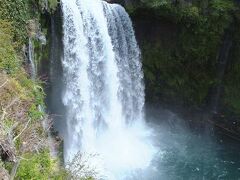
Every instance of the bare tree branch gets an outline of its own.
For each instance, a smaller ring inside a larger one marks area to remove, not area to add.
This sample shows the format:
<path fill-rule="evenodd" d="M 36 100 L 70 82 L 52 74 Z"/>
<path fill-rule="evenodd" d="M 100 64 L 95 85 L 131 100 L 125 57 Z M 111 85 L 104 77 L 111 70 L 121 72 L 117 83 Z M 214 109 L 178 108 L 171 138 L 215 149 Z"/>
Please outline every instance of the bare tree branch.
<path fill-rule="evenodd" d="M 6 114 L 7 114 L 5 110 L 2 110 L 3 112 L 1 116 L 1 123 L 4 119 Z"/>
<path fill-rule="evenodd" d="M 0 87 L 1 88 L 5 86 L 9 80 L 7 79 Z"/>
<path fill-rule="evenodd" d="M 32 119 L 29 119 L 24 128 L 13 140 L 14 141 L 21 136 L 21 135 L 27 128 L 31 120 Z"/>
<path fill-rule="evenodd" d="M 15 104 L 15 102 L 19 100 L 18 96 L 17 98 L 16 96 L 7 106 L 5 109 L 6 110 L 11 107 L 11 106 Z"/>
<path fill-rule="evenodd" d="M 16 176 L 17 170 L 20 164 L 20 159 L 18 159 L 14 164 L 13 168 L 12 168 L 10 176 L 10 180 L 14 180 L 15 176 Z"/>

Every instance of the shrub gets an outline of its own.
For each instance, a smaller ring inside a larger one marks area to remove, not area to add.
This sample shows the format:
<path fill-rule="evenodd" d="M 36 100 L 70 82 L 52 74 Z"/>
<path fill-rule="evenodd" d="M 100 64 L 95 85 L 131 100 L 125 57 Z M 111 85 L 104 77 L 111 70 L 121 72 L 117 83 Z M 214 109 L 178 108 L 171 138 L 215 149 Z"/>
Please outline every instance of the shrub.
<path fill-rule="evenodd" d="M 19 63 L 13 44 L 13 28 L 9 22 L 2 20 L 0 20 L 0 71 L 4 71 L 8 74 L 12 74 L 16 73 L 19 68 L 20 64 L 20 61 Z"/>
<path fill-rule="evenodd" d="M 43 151 L 38 154 L 25 154 L 20 162 L 20 163 L 16 176 L 16 178 L 23 179 L 42 180 L 45 180 L 50 178 L 52 172 L 54 167 L 54 161 L 51 159 L 50 154 L 46 149 L 45 151 Z"/>

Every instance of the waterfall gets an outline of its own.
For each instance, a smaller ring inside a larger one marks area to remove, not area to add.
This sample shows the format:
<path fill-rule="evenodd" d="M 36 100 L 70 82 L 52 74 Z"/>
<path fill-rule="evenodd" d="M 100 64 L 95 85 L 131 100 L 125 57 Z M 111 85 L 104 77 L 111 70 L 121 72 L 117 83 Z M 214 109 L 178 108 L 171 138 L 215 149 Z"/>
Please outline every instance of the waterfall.
<path fill-rule="evenodd" d="M 140 51 L 137 44 L 130 19 L 124 8 L 119 5 L 113 4 L 109 4 L 100 0 L 62 0 L 64 39 L 63 37 L 64 49 L 64 57 L 62 61 L 63 70 L 64 86 L 62 98 L 63 103 L 66 109 L 66 117 L 67 130 L 64 141 L 64 151 L 65 161 L 71 161 L 78 152 L 98 155 L 93 160 L 89 160 L 89 165 L 98 169 L 111 179 L 124 179 L 124 177 L 136 170 L 143 169 L 149 166 L 155 151 L 150 139 L 151 131 L 146 125 L 144 115 L 144 91 L 143 76 Z"/>
<path fill-rule="evenodd" d="M 36 68 L 34 54 L 34 47 L 32 41 L 31 37 L 30 39 L 29 37 L 28 52 L 28 57 L 30 65 L 30 69 L 31 77 L 32 79 L 36 79 Z"/>

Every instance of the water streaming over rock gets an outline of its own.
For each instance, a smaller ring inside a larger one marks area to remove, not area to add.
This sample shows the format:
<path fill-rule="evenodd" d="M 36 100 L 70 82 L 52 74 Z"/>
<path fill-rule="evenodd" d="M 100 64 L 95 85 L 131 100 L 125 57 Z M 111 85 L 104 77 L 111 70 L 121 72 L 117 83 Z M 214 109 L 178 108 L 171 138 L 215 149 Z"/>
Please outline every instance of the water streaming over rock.
<path fill-rule="evenodd" d="M 30 65 L 30 69 L 31 77 L 32 79 L 36 79 L 36 70 L 37 72 L 36 68 L 34 54 L 34 46 L 31 38 L 29 38 L 28 51 L 28 57 Z"/>
<path fill-rule="evenodd" d="M 149 166 L 155 151 L 150 140 L 151 131 L 146 126 L 144 118 L 144 90 L 142 66 L 140 59 L 140 51 L 137 44 L 132 26 L 131 20 L 123 7 L 115 4 L 109 4 L 100 0 L 62 0 L 64 41 L 64 57 L 62 61 L 64 81 L 64 92 L 62 97 L 63 103 L 66 109 L 67 134 L 64 141 L 64 147 L 65 161 L 73 159 L 75 154 L 79 152 L 98 155 L 88 163 L 100 170 L 109 179 L 122 179 L 127 178 L 127 174 L 131 173 L 136 170 L 143 169 Z"/>

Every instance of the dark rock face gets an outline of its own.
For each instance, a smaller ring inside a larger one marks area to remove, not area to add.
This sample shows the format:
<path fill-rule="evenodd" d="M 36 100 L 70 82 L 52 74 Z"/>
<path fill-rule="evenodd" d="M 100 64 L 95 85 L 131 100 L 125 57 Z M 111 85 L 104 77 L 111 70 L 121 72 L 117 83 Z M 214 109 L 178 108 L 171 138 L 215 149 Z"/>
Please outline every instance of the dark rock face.
<path fill-rule="evenodd" d="M 105 0 L 109 3 L 114 3 L 121 4 L 125 4 L 125 0 Z"/>
<path fill-rule="evenodd" d="M 225 21 L 221 19 L 215 21 L 215 14 L 209 10 L 213 7 L 208 4 L 211 1 L 202 1 L 198 4 L 196 0 L 169 0 L 170 12 L 163 7 L 151 8 L 146 4 L 138 2 L 140 4 L 131 4 L 134 8 L 129 10 L 138 42 L 142 51 L 146 90 L 146 100 L 148 104 L 160 104 L 184 116 L 189 116 L 193 119 L 210 119 L 214 122 L 218 122 L 218 128 L 231 130 L 230 134 L 238 134 L 233 136 L 240 136 L 240 118 L 239 113 L 240 111 L 238 97 L 234 92 L 239 92 L 240 87 L 235 83 L 239 78 L 239 69 L 233 67 L 239 67 L 240 62 L 239 55 L 239 27 L 239 19 L 233 18 L 234 10 L 230 11 L 223 9 L 225 15 L 230 18 Z M 195 8 L 204 13 L 197 13 L 197 17 L 192 14 L 186 18 L 179 17 L 185 17 L 186 13 L 192 12 Z M 207 21 L 202 25 L 198 24 L 199 17 L 204 17 Z M 222 12 L 215 10 L 220 15 Z M 232 4 L 229 0 L 229 8 Z M 215 2 L 216 8 L 219 4 Z M 214 117 L 211 116 L 214 111 Z M 198 115 L 205 113 L 203 116 Z"/>
<path fill-rule="evenodd" d="M 141 0 L 105 0 L 110 3 L 115 3 L 123 5 L 123 6 L 134 5 L 141 2 L 139 1 Z"/>

